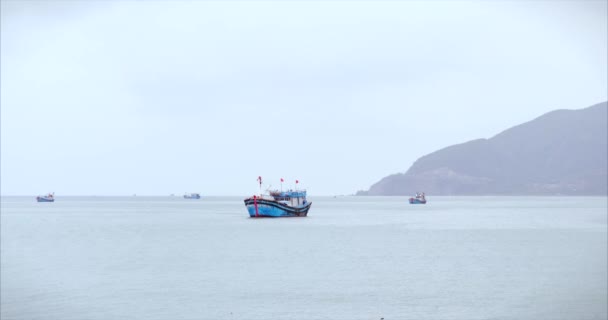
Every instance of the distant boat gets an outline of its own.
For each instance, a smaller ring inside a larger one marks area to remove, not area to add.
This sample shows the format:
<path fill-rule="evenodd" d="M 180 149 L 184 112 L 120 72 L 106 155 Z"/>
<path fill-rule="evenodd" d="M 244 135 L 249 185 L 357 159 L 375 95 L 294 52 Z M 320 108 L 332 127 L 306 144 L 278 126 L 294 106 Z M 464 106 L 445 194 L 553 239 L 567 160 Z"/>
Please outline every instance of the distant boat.
<path fill-rule="evenodd" d="M 200 194 L 196 193 L 186 193 L 183 197 L 186 199 L 199 199 L 201 198 Z"/>
<path fill-rule="evenodd" d="M 427 201 L 425 197 L 425 193 L 423 192 L 421 193 L 416 193 L 416 196 L 414 197 L 409 198 L 409 203 L 412 204 L 426 204 Z"/>
<path fill-rule="evenodd" d="M 45 196 L 37 196 L 36 198 L 37 202 L 54 202 L 54 193 L 50 193 Z"/>

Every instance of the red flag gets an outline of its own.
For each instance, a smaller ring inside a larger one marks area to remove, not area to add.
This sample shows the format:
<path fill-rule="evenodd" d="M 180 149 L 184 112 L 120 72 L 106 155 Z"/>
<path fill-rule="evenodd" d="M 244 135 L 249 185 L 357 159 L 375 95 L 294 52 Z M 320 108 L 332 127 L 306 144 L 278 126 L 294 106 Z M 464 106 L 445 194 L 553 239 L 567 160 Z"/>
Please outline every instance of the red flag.
<path fill-rule="evenodd" d="M 300 181 L 296 180 L 296 184 L 300 183 L 298 182 Z"/>
<path fill-rule="evenodd" d="M 282 178 L 279 180 L 282 182 L 284 182 L 284 179 Z"/>

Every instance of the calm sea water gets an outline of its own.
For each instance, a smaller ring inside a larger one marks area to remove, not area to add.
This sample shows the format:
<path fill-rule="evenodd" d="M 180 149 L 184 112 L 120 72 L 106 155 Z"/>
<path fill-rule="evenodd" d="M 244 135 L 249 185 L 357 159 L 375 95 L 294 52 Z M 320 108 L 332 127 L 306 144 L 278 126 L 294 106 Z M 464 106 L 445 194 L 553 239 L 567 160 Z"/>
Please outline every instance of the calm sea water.
<path fill-rule="evenodd" d="M 249 219 L 241 197 L 221 197 L 187 200 L 177 197 L 58 197 L 55 203 L 36 203 L 33 197 L 3 197 L 1 204 L 1 319 L 12 319 L 313 319 L 607 319 L 607 197 L 429 197 L 428 205 L 408 205 L 404 197 L 368 197 L 310 198 L 313 204 L 308 218 Z"/>

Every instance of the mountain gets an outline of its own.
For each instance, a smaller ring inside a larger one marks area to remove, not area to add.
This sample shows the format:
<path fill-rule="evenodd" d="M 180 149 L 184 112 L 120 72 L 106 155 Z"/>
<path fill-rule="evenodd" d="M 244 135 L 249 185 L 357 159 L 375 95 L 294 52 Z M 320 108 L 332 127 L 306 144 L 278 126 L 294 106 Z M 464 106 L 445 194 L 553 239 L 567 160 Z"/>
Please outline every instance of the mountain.
<path fill-rule="evenodd" d="M 543 115 L 531 121 L 511 128 L 489 139 L 479 139 L 456 145 L 450 146 L 419 158 L 406 173 L 394 174 L 384 178 L 370 187 L 369 191 L 359 191 L 356 195 L 410 195 L 418 191 L 423 191 L 430 195 L 608 195 L 608 145 L 608 102 L 603 102 L 584 109 L 576 110 L 556 110 Z"/>

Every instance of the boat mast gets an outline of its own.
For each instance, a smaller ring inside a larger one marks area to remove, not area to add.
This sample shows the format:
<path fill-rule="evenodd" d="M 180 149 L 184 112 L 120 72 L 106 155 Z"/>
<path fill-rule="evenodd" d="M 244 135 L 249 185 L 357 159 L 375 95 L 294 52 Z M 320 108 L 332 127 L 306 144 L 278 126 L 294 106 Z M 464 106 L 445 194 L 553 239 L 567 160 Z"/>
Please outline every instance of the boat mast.
<path fill-rule="evenodd" d="M 262 177 L 260 176 L 258 176 L 258 179 L 257 179 L 259 183 L 259 193 L 261 197 L 262 194 L 261 188 L 262 182 Z"/>

